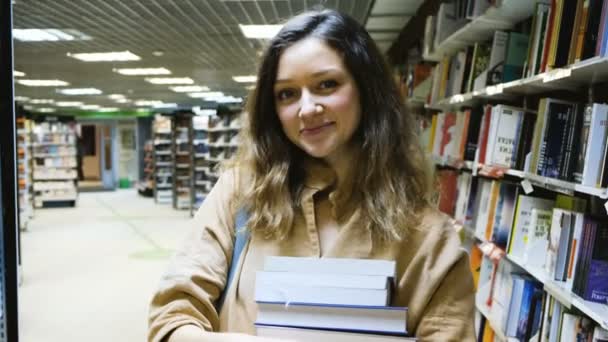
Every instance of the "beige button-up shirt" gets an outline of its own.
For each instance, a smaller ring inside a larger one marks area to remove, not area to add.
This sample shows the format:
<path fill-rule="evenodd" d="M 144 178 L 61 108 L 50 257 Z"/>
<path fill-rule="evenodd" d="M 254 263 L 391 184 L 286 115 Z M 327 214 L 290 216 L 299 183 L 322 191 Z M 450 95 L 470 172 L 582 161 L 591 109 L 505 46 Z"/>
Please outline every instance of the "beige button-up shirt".
<path fill-rule="evenodd" d="M 228 331 L 254 334 L 257 308 L 254 298 L 255 271 L 262 270 L 264 258 L 269 256 L 335 257 L 396 260 L 397 276 L 391 305 L 408 307 L 407 329 L 422 341 L 474 341 L 474 289 L 467 254 L 461 247 L 459 238 L 448 218 L 434 209 L 426 209 L 420 226 L 412 228 L 403 240 L 389 243 L 379 241 L 362 225 L 358 209 L 346 200 L 340 204 L 337 198 L 344 198 L 330 191 L 336 179 L 333 171 L 325 166 L 313 165 L 308 171 L 305 189 L 301 195 L 302 210 L 296 213 L 294 225 L 285 240 L 268 240 L 258 234 L 252 234 L 249 242 L 242 252 L 235 276 L 227 292 L 223 307 L 219 315 L 213 304 L 224 288 L 233 250 L 235 212 L 231 204 L 236 195 L 238 178 L 233 170 L 223 174 L 194 217 L 192 231 L 162 277 L 159 289 L 152 299 L 149 321 L 149 341 L 161 341 L 175 329 L 183 325 L 192 324 L 208 331 Z M 339 228 L 334 244 L 322 255 L 318 227 L 318 204 L 323 193 L 329 193 L 327 197 L 334 208 L 329 214 L 334 216 Z"/>

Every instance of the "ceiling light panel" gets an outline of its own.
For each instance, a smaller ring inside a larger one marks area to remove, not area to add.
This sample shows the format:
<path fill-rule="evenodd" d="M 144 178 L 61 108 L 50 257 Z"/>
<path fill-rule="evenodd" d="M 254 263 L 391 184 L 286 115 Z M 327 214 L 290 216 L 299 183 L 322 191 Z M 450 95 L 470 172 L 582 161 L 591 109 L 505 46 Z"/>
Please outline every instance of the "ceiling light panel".
<path fill-rule="evenodd" d="M 57 41 L 91 40 L 91 37 L 79 31 L 70 29 L 13 29 L 12 32 L 15 39 L 20 41 L 27 42 Z"/>
<path fill-rule="evenodd" d="M 84 105 L 80 106 L 81 109 L 86 110 L 95 110 L 101 108 L 101 106 L 97 105 Z"/>
<path fill-rule="evenodd" d="M 58 80 L 43 80 L 25 79 L 21 79 L 16 81 L 17 83 L 25 86 L 38 87 L 46 87 L 61 86 L 65 86 L 69 85 L 69 83 L 64 81 Z"/>
<path fill-rule="evenodd" d="M 225 95 L 221 92 L 197 92 L 195 93 L 189 93 L 188 96 L 194 98 L 200 98 L 219 97 L 223 96 Z"/>
<path fill-rule="evenodd" d="M 146 78 L 145 81 L 154 84 L 164 85 L 175 84 L 193 84 L 194 80 L 190 78 L 186 77 L 176 77 L 172 78 L 168 77 L 166 78 Z"/>
<path fill-rule="evenodd" d="M 85 53 L 77 53 L 73 54 L 71 53 L 67 53 L 68 56 L 85 62 L 108 62 L 131 61 L 138 61 L 142 59 L 138 56 L 128 51 L 123 51 L 121 52 L 107 52 Z"/>
<path fill-rule="evenodd" d="M 246 38 L 255 39 L 269 39 L 274 37 L 281 29 L 283 25 L 245 25 L 239 24 L 239 27 Z"/>
<path fill-rule="evenodd" d="M 181 93 L 196 92 L 202 92 L 211 90 L 208 87 L 204 86 L 173 86 L 175 87 L 170 87 L 171 90 L 175 92 Z"/>
<path fill-rule="evenodd" d="M 26 74 L 23 72 L 19 72 L 21 71 L 14 70 L 13 72 L 13 76 L 16 77 L 24 77 Z"/>
<path fill-rule="evenodd" d="M 170 75 L 172 71 L 162 67 L 157 68 L 125 68 L 113 69 L 113 71 L 117 73 L 122 75 L 133 76 L 156 75 Z"/>
<path fill-rule="evenodd" d="M 136 106 L 151 106 L 160 105 L 164 103 L 162 101 L 154 100 L 139 100 L 135 101 L 135 103 Z"/>
<path fill-rule="evenodd" d="M 60 102 L 56 102 L 55 105 L 61 107 L 77 107 L 83 105 L 83 102 L 77 101 L 58 101 Z"/>
<path fill-rule="evenodd" d="M 253 83 L 257 81 L 257 77 L 254 75 L 248 75 L 246 76 L 234 76 L 232 77 L 235 82 L 242 83 Z"/>
<path fill-rule="evenodd" d="M 52 99 L 32 99 L 29 101 L 27 101 L 31 104 L 53 104 L 55 101 Z"/>
<path fill-rule="evenodd" d="M 66 89 L 61 89 L 56 92 L 66 95 L 98 95 L 104 93 L 100 90 L 95 88 L 70 88 Z"/>

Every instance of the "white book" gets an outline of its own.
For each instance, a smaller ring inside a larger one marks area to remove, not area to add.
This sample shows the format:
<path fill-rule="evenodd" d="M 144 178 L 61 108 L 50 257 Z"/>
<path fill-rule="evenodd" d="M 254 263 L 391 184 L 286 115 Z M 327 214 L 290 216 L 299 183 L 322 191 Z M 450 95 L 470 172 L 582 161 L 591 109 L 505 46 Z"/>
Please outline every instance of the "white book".
<path fill-rule="evenodd" d="M 494 150 L 494 146 L 495 142 L 496 132 L 498 125 L 500 113 L 500 109 L 499 106 L 492 106 L 491 113 L 491 119 L 489 127 L 489 131 L 488 135 L 487 146 L 485 153 L 485 164 L 491 165 L 492 161 L 492 151 Z"/>
<path fill-rule="evenodd" d="M 436 156 L 440 156 L 441 142 L 442 144 L 443 134 L 443 128 L 446 114 L 442 112 L 437 114 L 436 126 L 434 138 L 433 145 L 432 155 Z"/>
<path fill-rule="evenodd" d="M 557 256 L 559 247 L 559 243 L 562 229 L 563 219 L 564 215 L 568 213 L 568 211 L 562 209 L 555 208 L 553 211 L 552 221 L 550 229 L 547 250 L 545 264 L 545 271 L 548 276 L 552 279 L 554 275 L 555 268 L 557 261 Z"/>
<path fill-rule="evenodd" d="M 602 166 L 601 163 L 603 156 L 604 148 L 606 144 L 608 121 L 608 105 L 593 103 L 592 116 L 590 129 L 587 141 L 587 147 L 585 157 L 583 172 L 582 184 L 586 186 L 597 187 Z"/>
<path fill-rule="evenodd" d="M 296 272 L 307 273 L 330 274 L 340 274 L 363 275 L 382 276 L 394 278 L 396 273 L 396 265 L 395 261 L 387 260 L 363 259 L 337 258 L 294 257 L 269 256 L 265 258 L 263 270 L 277 272 Z"/>
<path fill-rule="evenodd" d="M 256 282 L 276 284 L 282 286 L 298 286 L 321 287 L 331 287 L 361 289 L 370 289 L 385 290 L 390 287 L 390 282 L 388 276 L 375 275 L 334 274 L 293 272 L 280 272 L 258 271 L 256 274 Z"/>
<path fill-rule="evenodd" d="M 491 146 L 492 150 L 488 150 L 490 155 L 486 157 L 487 164 L 495 165 L 510 168 L 513 162 L 515 147 L 519 139 L 519 128 L 523 119 L 524 112 L 520 109 L 502 105 L 496 105 L 496 110 L 492 115 L 492 122 L 496 118 L 494 129 L 490 137 L 492 141 Z"/>
<path fill-rule="evenodd" d="M 471 185 L 472 181 L 472 174 L 464 172 L 458 176 L 457 195 L 456 207 L 455 209 L 454 218 L 458 223 L 463 224 L 465 220 L 468 201 L 470 194 Z"/>
<path fill-rule="evenodd" d="M 326 287 L 300 286 L 293 285 L 289 286 L 281 286 L 276 284 L 260 282 L 256 281 L 255 296 L 255 300 L 261 302 L 276 302 L 322 304 L 333 305 L 381 306 L 388 306 L 390 303 L 390 295 L 388 289 L 372 289 L 350 288 Z"/>
<path fill-rule="evenodd" d="M 484 179 L 480 189 L 481 193 L 478 195 L 480 200 L 475 225 L 475 236 L 484 240 L 486 239 L 486 231 L 490 214 L 490 207 L 492 195 L 495 187 L 499 187 L 499 182 L 486 180 Z"/>
<path fill-rule="evenodd" d="M 511 237 L 507 248 L 508 254 L 525 261 L 525 253 L 527 246 L 531 239 L 532 231 L 535 227 L 531 225 L 533 216 L 532 215 L 532 209 L 551 210 L 554 205 L 554 201 L 525 195 L 519 195 L 517 200 Z"/>
<path fill-rule="evenodd" d="M 523 263 L 534 268 L 543 269 L 546 257 L 548 246 L 548 237 L 551 225 L 552 215 L 552 210 L 532 209 L 530 225 L 530 230 L 528 234 L 528 241 L 525 245 L 525 249 L 523 259 Z"/>
<path fill-rule="evenodd" d="M 502 77 L 507 47 L 507 43 L 510 35 L 506 32 L 497 30 L 494 34 L 490 58 L 489 63 L 486 85 L 490 85 L 497 84 L 502 82 Z"/>
<path fill-rule="evenodd" d="M 384 333 L 407 334 L 406 322 L 407 309 L 402 307 L 370 307 L 335 305 L 317 305 L 298 303 L 270 302 L 258 302 L 258 312 L 255 324 L 288 326 L 299 328 L 328 329 L 350 330 L 354 332 Z"/>
<path fill-rule="evenodd" d="M 256 335 L 260 337 L 266 337 L 270 338 L 283 339 L 300 342 L 308 342 L 312 341 L 319 342 L 388 342 L 393 341 L 397 342 L 404 341 L 416 341 L 416 338 L 408 338 L 402 335 L 380 335 L 359 333 L 339 331 L 311 329 L 295 328 L 279 326 L 263 325 L 256 325 Z"/>

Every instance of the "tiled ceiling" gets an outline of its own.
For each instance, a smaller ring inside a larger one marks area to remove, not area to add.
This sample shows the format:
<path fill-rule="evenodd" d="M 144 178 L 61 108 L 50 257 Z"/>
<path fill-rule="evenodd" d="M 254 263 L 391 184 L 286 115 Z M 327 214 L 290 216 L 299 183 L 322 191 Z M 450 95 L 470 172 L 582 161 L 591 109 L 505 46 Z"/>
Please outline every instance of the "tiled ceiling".
<path fill-rule="evenodd" d="M 69 88 L 97 88 L 103 91 L 103 95 L 87 96 L 75 96 L 59 95 L 55 87 L 29 87 L 16 84 L 15 95 L 38 99 L 52 99 L 56 101 L 79 101 L 89 104 L 131 109 L 134 104 L 119 104 L 108 98 L 108 94 L 121 94 L 132 100 L 156 100 L 188 106 L 200 105 L 202 101 L 169 90 L 167 85 L 155 85 L 145 82 L 143 76 L 124 76 L 111 71 L 115 68 L 165 67 L 172 72 L 171 77 L 189 77 L 195 80 L 195 85 L 205 86 L 228 95 L 244 96 L 247 91 L 244 84 L 234 82 L 231 76 L 255 74 L 258 52 L 263 46 L 263 41 L 244 38 L 237 24 L 277 24 L 294 15 L 307 10 L 326 8 L 336 9 L 349 14 L 367 27 L 382 48 L 386 50 L 423 0 L 184 0 L 15 0 L 14 7 L 14 28 L 69 29 L 77 30 L 93 38 L 79 41 L 29 42 L 15 41 L 15 69 L 26 74 L 25 79 L 59 79 L 70 83 Z M 68 53 L 127 51 L 142 57 L 140 61 L 87 63 L 68 57 Z"/>

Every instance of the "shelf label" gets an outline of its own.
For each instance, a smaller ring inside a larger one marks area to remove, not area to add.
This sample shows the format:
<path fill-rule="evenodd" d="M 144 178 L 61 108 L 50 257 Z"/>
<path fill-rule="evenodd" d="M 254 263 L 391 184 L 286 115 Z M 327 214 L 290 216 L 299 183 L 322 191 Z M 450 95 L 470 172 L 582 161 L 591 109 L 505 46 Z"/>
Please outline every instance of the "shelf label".
<path fill-rule="evenodd" d="M 571 74 L 571 69 L 556 69 L 545 74 L 543 78 L 543 82 L 545 83 L 554 81 L 563 78 L 569 77 Z"/>
<path fill-rule="evenodd" d="M 526 195 L 527 195 L 533 192 L 533 187 L 529 180 L 525 179 L 521 181 L 521 185 Z"/>
<path fill-rule="evenodd" d="M 499 85 L 489 86 L 486 89 L 486 94 L 490 96 L 500 94 L 503 92 L 503 84 L 497 84 Z"/>

